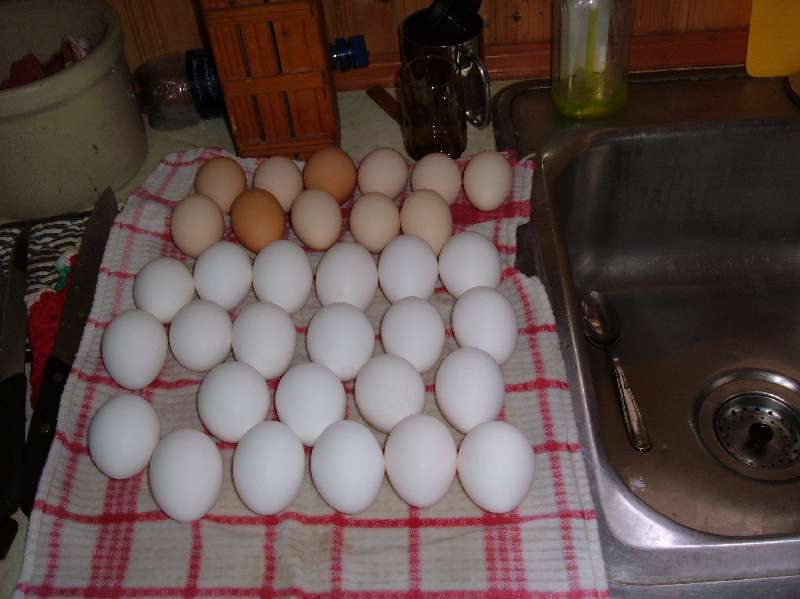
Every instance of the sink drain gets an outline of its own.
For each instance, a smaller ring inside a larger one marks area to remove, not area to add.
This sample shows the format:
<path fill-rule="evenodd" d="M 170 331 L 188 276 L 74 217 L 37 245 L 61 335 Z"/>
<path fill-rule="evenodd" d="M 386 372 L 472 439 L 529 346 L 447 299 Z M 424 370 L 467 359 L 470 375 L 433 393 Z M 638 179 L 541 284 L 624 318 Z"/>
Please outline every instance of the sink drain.
<path fill-rule="evenodd" d="M 773 372 L 757 370 L 739 370 L 725 375 L 714 381 L 706 390 L 699 405 L 696 425 L 703 444 L 722 463 L 742 475 L 759 480 L 787 480 L 800 476 L 800 383 Z"/>
<path fill-rule="evenodd" d="M 763 393 L 748 393 L 732 397 L 720 407 L 715 418 L 715 430 L 720 443 L 734 458 L 754 468 L 780 469 L 794 466 L 800 459 L 800 417 L 793 409 L 773 396 Z"/>

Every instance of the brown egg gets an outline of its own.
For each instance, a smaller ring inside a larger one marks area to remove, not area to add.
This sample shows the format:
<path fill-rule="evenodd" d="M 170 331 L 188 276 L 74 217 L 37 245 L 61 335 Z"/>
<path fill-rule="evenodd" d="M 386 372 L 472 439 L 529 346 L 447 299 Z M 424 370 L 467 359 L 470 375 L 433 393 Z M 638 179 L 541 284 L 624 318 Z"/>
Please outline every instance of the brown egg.
<path fill-rule="evenodd" d="M 222 239 L 224 231 L 224 217 L 216 203 L 207 197 L 200 195 L 189 195 L 176 205 L 172 212 L 170 228 L 173 240 L 178 249 L 189 256 L 196 257 L 207 248 Z"/>
<path fill-rule="evenodd" d="M 401 230 L 406 234 L 415 235 L 428 243 L 438 257 L 443 246 L 452 235 L 453 227 L 453 222 L 450 208 L 440 194 L 430 190 L 419 190 L 413 192 L 406 197 L 400 212 Z"/>
<path fill-rule="evenodd" d="M 315 250 L 325 250 L 331 247 L 337 240 L 341 234 L 342 224 L 341 208 L 332 195 L 321 190 L 306 190 L 297 197 L 291 208 L 291 220 L 294 231 L 298 238 L 308 247 Z"/>
<path fill-rule="evenodd" d="M 233 202 L 246 188 L 246 177 L 240 165 L 233 159 L 222 156 L 218 156 L 207 161 L 196 173 L 194 184 L 196 193 L 206 196 L 215 201 L 224 214 L 228 214 Z"/>
<path fill-rule="evenodd" d="M 257 253 L 271 242 L 283 238 L 285 226 L 283 209 L 279 201 L 269 192 L 259 189 L 253 189 L 244 192 L 238 196 L 231 206 L 230 217 L 231 225 L 236 236 L 242 245 L 252 252 Z"/>
<path fill-rule="evenodd" d="M 357 171 L 351 158 L 338 147 L 328 147 L 314 153 L 306 163 L 303 174 L 305 189 L 316 189 L 328 192 L 341 204 L 349 199 L 355 188 L 357 177 Z"/>
<path fill-rule="evenodd" d="M 364 194 L 357 199 L 350 213 L 349 224 L 352 235 L 357 242 L 373 253 L 380 253 L 390 241 L 400 233 L 400 215 L 396 203 L 389 197 L 376 191 Z"/>

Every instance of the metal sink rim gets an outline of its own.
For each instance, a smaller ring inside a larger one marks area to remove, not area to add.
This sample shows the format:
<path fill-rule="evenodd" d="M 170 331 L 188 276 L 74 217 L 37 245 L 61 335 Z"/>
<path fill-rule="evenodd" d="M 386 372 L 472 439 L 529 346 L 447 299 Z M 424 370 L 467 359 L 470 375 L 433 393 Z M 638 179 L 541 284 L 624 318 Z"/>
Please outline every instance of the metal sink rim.
<path fill-rule="evenodd" d="M 521 253 L 526 251 L 532 254 L 535 264 L 531 270 L 541 276 L 550 296 L 560 338 L 582 443 L 587 460 L 591 488 L 598 508 L 598 521 L 609 578 L 619 585 L 665 586 L 738 580 L 772 579 L 796 582 L 794 577 L 800 575 L 800 535 L 778 535 L 759 537 L 725 537 L 703 533 L 682 526 L 657 513 L 629 491 L 606 459 L 596 426 L 597 418 L 593 388 L 588 369 L 588 344 L 583 337 L 567 252 L 560 231 L 557 209 L 548 192 L 556 179 L 580 152 L 620 139 L 657 134 L 689 134 L 699 128 L 798 126 L 798 120 L 766 115 L 735 120 L 713 120 L 637 126 L 616 125 L 558 130 L 547 138 L 539 153 L 539 166 L 534 175 L 531 223 L 519 232 Z M 514 97 L 508 97 L 500 101 L 507 105 Z M 534 250 L 533 237 L 538 238 L 538 247 Z M 521 91 L 508 88 L 511 95 Z"/>

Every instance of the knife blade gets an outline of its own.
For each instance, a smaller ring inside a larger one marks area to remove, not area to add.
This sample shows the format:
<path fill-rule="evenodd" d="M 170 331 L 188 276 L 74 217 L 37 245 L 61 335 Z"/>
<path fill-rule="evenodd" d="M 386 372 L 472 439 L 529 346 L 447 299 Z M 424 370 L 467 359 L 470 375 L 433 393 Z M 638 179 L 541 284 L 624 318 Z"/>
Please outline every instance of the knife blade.
<path fill-rule="evenodd" d="M 27 265 L 28 233 L 25 228 L 17 236 L 4 287 L 0 328 L 0 559 L 4 559 L 13 542 L 17 532 L 17 523 L 12 517 L 19 507 L 23 454 L 25 439 L 25 406 L 27 386 L 25 371 L 25 359 L 27 328 L 27 312 L 24 300 L 27 283 Z"/>
<path fill-rule="evenodd" d="M 25 448 L 20 505 L 23 512 L 29 516 L 32 510 L 38 486 L 55 434 L 62 392 L 74 361 L 93 302 L 98 275 L 109 233 L 117 213 L 117 201 L 112 191 L 108 188 L 98 200 L 86 224 L 75 266 L 72 273 L 72 282 L 65 301 L 52 352 L 46 361 L 39 393 L 32 416 Z"/>

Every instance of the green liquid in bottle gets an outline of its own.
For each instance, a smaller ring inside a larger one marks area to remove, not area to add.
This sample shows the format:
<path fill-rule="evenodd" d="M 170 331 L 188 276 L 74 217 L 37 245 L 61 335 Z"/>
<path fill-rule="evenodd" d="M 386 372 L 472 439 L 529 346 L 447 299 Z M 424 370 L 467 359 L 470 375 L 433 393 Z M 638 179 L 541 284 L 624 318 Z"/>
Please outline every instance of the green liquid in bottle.
<path fill-rule="evenodd" d="M 572 76 L 558 81 L 551 90 L 552 96 L 557 108 L 563 115 L 573 118 L 592 118 L 606 115 L 622 108 L 627 101 L 627 85 L 623 74 L 609 70 L 600 73 L 594 72 L 588 73 L 582 69 L 578 69 Z"/>
<path fill-rule="evenodd" d="M 615 66 L 598 64 L 597 50 L 598 46 L 598 8 L 592 8 L 589 13 L 586 52 L 584 59 L 584 68 L 577 68 L 572 75 L 555 81 L 551 91 L 553 99 L 559 112 L 568 117 L 581 119 L 604 116 L 621 108 L 627 102 L 627 85 L 624 71 Z M 597 71 L 598 65 L 603 71 Z"/>

